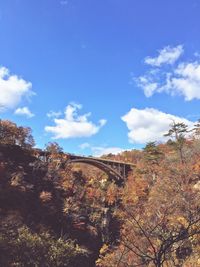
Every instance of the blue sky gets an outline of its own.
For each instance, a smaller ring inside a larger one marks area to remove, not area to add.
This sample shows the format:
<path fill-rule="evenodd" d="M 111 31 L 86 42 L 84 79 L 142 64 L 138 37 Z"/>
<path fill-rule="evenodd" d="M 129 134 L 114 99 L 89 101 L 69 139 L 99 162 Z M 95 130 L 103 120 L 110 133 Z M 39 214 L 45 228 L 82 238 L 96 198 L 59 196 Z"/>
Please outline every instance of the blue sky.
<path fill-rule="evenodd" d="M 148 141 L 163 141 L 163 135 L 172 120 L 183 121 L 191 126 L 200 116 L 200 15 L 200 0 L 194 0 L 83 0 L 0 0 L 0 118 L 14 120 L 17 124 L 31 127 L 38 147 L 43 147 L 49 141 L 57 141 L 66 151 L 82 154 L 93 154 L 98 155 L 109 152 L 117 152 L 123 149 L 141 148 Z"/>

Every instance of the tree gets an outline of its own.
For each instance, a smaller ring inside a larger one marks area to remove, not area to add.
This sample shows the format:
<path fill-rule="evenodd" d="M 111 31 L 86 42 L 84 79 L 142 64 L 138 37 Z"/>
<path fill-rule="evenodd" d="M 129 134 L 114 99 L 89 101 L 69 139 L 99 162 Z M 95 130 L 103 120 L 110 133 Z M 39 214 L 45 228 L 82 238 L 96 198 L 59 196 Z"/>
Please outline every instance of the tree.
<path fill-rule="evenodd" d="M 33 147 L 35 144 L 35 142 L 32 135 L 32 131 L 30 127 L 20 127 L 22 126 L 18 127 L 17 133 L 17 137 L 16 144 L 20 145 L 23 148 L 28 148 L 28 149 Z"/>
<path fill-rule="evenodd" d="M 57 239 L 45 231 L 41 234 L 33 233 L 27 227 L 23 226 L 18 229 L 15 237 L 9 235 L 5 232 L 1 231 L 0 236 L 0 264 L 5 267 L 8 266 L 33 267 L 43 266 L 44 267 L 71 267 L 88 266 L 88 257 L 89 253 L 87 249 L 83 249 L 77 244 L 71 240 L 64 240 L 61 238 Z"/>
<path fill-rule="evenodd" d="M 158 164 L 160 160 L 163 156 L 163 153 L 162 152 L 156 144 L 156 142 L 151 142 L 147 143 L 144 149 L 144 157 L 147 162 L 151 162 L 153 164 Z"/>
<path fill-rule="evenodd" d="M 193 128 L 195 138 L 200 139 L 200 118 L 198 121 L 194 126 L 195 126 L 194 129 Z"/>
<path fill-rule="evenodd" d="M 0 120 L 0 144 L 17 145 L 21 146 L 23 148 L 29 149 L 34 146 L 35 143 L 31 131 L 32 133 L 31 128 L 27 127 L 18 126 L 14 123 L 8 120 Z"/>
<path fill-rule="evenodd" d="M 169 137 L 170 137 L 175 140 L 170 142 L 171 146 L 172 144 L 178 152 L 180 157 L 181 163 L 184 163 L 184 159 L 183 150 L 186 140 L 186 136 L 190 131 L 185 123 L 179 122 L 181 123 L 176 123 L 174 120 L 173 123 L 170 125 L 171 127 L 168 132 L 169 133 L 164 134 L 164 136 Z"/>
<path fill-rule="evenodd" d="M 145 182 L 142 174 L 140 177 L 135 169 L 135 176 L 131 177 L 126 186 L 122 198 L 122 202 L 121 206 L 117 212 L 120 220 L 123 224 L 121 228 L 121 236 L 119 245 L 116 249 L 105 255 L 100 256 L 97 266 L 106 267 L 118 266 L 119 267 L 132 267 L 141 266 L 145 267 L 184 266 L 197 266 L 199 245 L 200 227 L 200 216 L 198 203 L 200 198 L 193 187 L 193 185 L 188 182 L 192 174 L 190 169 L 187 174 L 188 180 L 182 179 L 182 166 L 177 165 L 177 169 L 164 163 L 162 166 L 162 172 L 152 187 L 148 190 L 148 183 Z M 174 177 L 171 179 L 172 172 Z"/>
<path fill-rule="evenodd" d="M 53 154 L 58 154 L 63 152 L 63 148 L 56 142 L 49 142 L 49 143 L 45 145 L 45 151 L 46 151 Z"/>

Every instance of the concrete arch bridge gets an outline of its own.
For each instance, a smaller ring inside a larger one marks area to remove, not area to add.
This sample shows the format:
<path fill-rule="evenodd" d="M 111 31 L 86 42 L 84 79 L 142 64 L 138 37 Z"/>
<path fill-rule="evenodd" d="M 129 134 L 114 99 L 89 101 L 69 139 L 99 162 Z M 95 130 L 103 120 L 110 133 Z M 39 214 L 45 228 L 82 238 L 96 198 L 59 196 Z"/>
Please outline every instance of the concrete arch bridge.
<path fill-rule="evenodd" d="M 120 184 L 124 182 L 128 176 L 128 174 L 135 166 L 134 164 L 118 161 L 100 158 L 94 157 L 90 157 L 80 156 L 69 154 L 68 161 L 67 159 L 67 164 L 80 163 L 87 164 L 95 167 L 103 171 L 112 179 L 118 184 L 119 183 Z"/>
<path fill-rule="evenodd" d="M 128 174 L 135 166 L 136 165 L 130 163 L 119 161 L 95 157 L 91 157 L 81 156 L 72 154 L 68 154 L 60 153 L 64 155 L 64 161 L 61 157 L 61 161 L 60 159 L 53 158 L 51 157 L 51 153 L 43 151 L 39 151 L 39 158 L 43 161 L 49 161 L 53 160 L 58 162 L 57 168 L 59 168 L 63 163 L 66 164 L 73 164 L 78 163 L 90 165 L 99 169 L 106 173 L 109 177 L 110 179 L 114 180 L 117 184 L 121 185 L 125 181 L 128 176 Z"/>

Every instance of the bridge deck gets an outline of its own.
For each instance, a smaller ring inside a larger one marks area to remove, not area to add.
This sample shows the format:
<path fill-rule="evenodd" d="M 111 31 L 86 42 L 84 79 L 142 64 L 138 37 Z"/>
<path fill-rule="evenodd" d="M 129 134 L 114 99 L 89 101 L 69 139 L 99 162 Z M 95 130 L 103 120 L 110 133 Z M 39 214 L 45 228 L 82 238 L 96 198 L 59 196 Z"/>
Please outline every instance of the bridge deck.
<path fill-rule="evenodd" d="M 114 164 L 118 164 L 130 166 L 134 167 L 135 165 L 136 164 L 126 162 L 113 160 L 96 157 L 93 157 L 79 156 L 71 154 L 69 154 L 71 160 L 72 159 L 81 159 L 98 161 L 106 163 Z"/>
<path fill-rule="evenodd" d="M 88 156 L 74 155 L 76 154 L 65 153 L 61 152 L 61 154 L 63 154 L 67 156 L 68 156 L 69 159 L 73 160 L 77 159 L 78 161 L 78 159 L 98 161 L 107 164 L 105 163 L 110 164 L 123 165 L 131 167 L 135 167 L 135 164 L 128 162 L 119 161 L 115 160 L 107 159 L 99 157 Z M 51 154 L 50 152 L 39 150 L 41 149 L 37 149 L 38 153 L 42 156 L 47 156 Z"/>

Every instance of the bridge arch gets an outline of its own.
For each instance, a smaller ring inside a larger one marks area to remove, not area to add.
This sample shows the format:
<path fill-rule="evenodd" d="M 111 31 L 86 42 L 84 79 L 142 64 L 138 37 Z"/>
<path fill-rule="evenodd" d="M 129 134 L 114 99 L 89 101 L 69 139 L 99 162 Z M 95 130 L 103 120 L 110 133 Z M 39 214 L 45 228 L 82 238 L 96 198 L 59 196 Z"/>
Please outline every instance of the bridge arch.
<path fill-rule="evenodd" d="M 95 167 L 101 170 L 107 174 L 108 175 L 112 175 L 116 183 L 122 183 L 124 179 L 124 177 L 117 171 L 108 165 L 102 162 L 94 160 L 95 159 L 88 159 L 81 158 L 77 159 L 72 159 L 68 161 L 67 160 L 67 164 L 80 163 L 87 164 Z"/>

